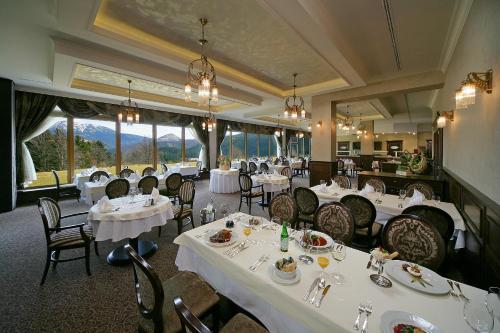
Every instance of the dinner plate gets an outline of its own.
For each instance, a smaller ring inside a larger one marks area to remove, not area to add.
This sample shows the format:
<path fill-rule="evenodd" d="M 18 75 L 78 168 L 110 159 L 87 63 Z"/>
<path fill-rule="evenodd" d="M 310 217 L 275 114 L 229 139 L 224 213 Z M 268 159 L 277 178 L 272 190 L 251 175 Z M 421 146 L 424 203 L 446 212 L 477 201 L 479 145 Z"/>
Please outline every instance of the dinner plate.
<path fill-rule="evenodd" d="M 206 244 L 213 247 L 226 247 L 231 245 L 235 243 L 238 239 L 238 234 L 234 232 L 234 229 L 232 232 L 231 238 L 228 242 L 222 243 L 214 243 L 210 241 L 210 237 L 222 229 L 213 229 L 208 232 L 204 238 Z"/>
<path fill-rule="evenodd" d="M 400 324 L 405 324 L 412 325 L 419 328 L 427 333 L 444 333 L 439 328 L 418 316 L 406 312 L 400 311 L 394 311 L 390 310 L 383 313 L 381 317 L 380 327 L 383 333 L 394 333 L 394 327 Z"/>
<path fill-rule="evenodd" d="M 268 222 L 265 218 L 257 217 L 253 217 L 249 216 L 245 218 L 244 217 L 241 221 L 241 224 L 247 227 L 253 228 L 254 227 L 262 227 L 269 224 L 269 220 Z M 251 218 L 257 219 L 259 222 L 259 224 L 255 225 L 251 225 L 249 222 Z"/>
<path fill-rule="evenodd" d="M 409 273 L 401 268 L 403 264 L 412 264 L 408 262 L 397 260 L 389 260 L 384 264 L 385 272 L 395 280 L 408 287 L 421 292 L 430 294 L 441 295 L 447 294 L 450 292 L 450 288 L 445 279 L 433 271 L 419 265 L 422 273 L 422 277 L 427 283 L 424 282 L 423 285 L 417 281 L 411 282 L 415 278 Z"/>
<path fill-rule="evenodd" d="M 325 251 L 332 247 L 334 243 L 333 239 L 328 235 L 324 233 L 317 231 L 311 231 L 312 235 L 315 235 L 323 237 L 327 241 L 326 245 L 320 246 L 312 246 L 310 250 L 314 252 L 318 252 Z M 298 231 L 295 235 L 295 240 L 297 245 L 302 248 L 300 241 L 302 239 L 303 231 Z"/>
<path fill-rule="evenodd" d="M 268 272 L 270 276 L 273 281 L 279 284 L 286 285 L 291 285 L 295 284 L 299 282 L 301 278 L 301 272 L 299 268 L 297 268 L 296 273 L 296 275 L 294 279 L 286 280 L 288 279 L 283 279 L 277 276 L 274 269 L 274 264 L 271 264 L 268 268 Z"/>

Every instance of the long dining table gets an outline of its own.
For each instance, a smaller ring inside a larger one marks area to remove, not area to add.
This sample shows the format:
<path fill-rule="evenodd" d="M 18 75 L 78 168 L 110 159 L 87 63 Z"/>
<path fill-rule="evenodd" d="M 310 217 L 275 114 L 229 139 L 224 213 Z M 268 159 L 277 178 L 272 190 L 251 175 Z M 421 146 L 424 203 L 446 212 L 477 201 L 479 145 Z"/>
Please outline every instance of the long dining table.
<path fill-rule="evenodd" d="M 369 279 L 374 270 L 365 268 L 369 259 L 369 254 L 348 247 L 345 259 L 338 263 L 330 259 L 331 264 L 325 270 L 327 274 L 340 273 L 345 277 L 345 282 L 341 285 L 332 284 L 329 292 L 319 308 L 303 301 L 303 295 L 320 273 L 320 268 L 316 262 L 317 254 L 310 254 L 316 261 L 311 265 L 306 265 L 299 262 L 298 268 L 302 274 L 300 280 L 297 284 L 287 285 L 275 283 L 270 276 L 270 266 L 280 258 L 291 256 L 295 258 L 304 252 L 295 241 L 290 240 L 288 253 L 280 253 L 279 240 L 281 227 L 266 220 L 263 221 L 270 224 L 268 228 L 255 228 L 247 239 L 243 239 L 243 222 L 251 217 L 242 213 L 236 213 L 226 218 L 236 221 L 232 232 L 240 238 L 236 242 L 245 241 L 250 246 L 233 257 L 225 255 L 226 247 L 211 247 L 204 235 L 225 227 L 225 220 L 219 220 L 183 233 L 173 241 L 180 246 L 175 262 L 180 271 L 191 271 L 197 273 L 220 293 L 258 318 L 270 332 L 302 333 L 307 332 L 354 332 L 353 325 L 358 313 L 358 304 L 365 302 L 371 302 L 373 309 L 368 322 L 368 333 L 383 332 L 380 326 L 382 314 L 390 310 L 405 311 L 419 316 L 437 326 L 444 332 L 472 332 L 465 321 L 462 313 L 464 302 L 449 294 L 436 296 L 418 292 L 394 281 L 391 288 L 380 288 Z M 473 302 L 483 302 L 487 292 L 461 283 L 463 293 Z M 254 272 L 248 268 L 263 255 L 268 255 L 270 259 Z M 332 283 L 328 277 L 326 283 Z"/>

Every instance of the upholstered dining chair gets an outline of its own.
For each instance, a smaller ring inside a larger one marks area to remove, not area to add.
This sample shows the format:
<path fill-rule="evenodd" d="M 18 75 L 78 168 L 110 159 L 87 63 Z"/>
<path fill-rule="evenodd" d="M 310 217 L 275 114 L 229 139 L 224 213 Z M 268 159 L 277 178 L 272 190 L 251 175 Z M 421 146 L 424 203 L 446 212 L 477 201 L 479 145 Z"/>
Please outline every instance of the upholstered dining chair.
<path fill-rule="evenodd" d="M 335 202 L 322 204 L 315 213 L 313 228 L 318 231 L 326 233 L 334 239 L 342 242 L 347 245 L 351 244 L 353 238 L 355 227 L 354 217 L 352 215 L 348 207 L 347 207 L 341 203 Z"/>
<path fill-rule="evenodd" d="M 346 172 L 345 168 L 345 164 L 343 160 L 339 159 L 338 161 L 337 159 L 337 172 L 340 172 L 341 175 L 344 175 Z"/>
<path fill-rule="evenodd" d="M 182 328 L 182 332 L 201 333 L 212 333 L 212 331 L 196 316 L 192 313 L 189 307 L 185 305 L 183 299 L 180 297 L 175 297 L 173 301 L 175 309 L 181 322 Z M 269 332 L 256 322 L 245 315 L 241 313 L 239 313 L 232 317 L 223 328 L 218 331 L 221 333 L 232 333 L 236 332 L 241 333 L 264 333 Z"/>
<path fill-rule="evenodd" d="M 446 257 L 446 245 L 441 235 L 436 227 L 426 220 L 415 215 L 404 214 L 393 217 L 389 220 L 384 227 L 382 235 L 382 244 L 385 249 L 390 252 L 398 251 L 399 255 L 399 259 L 409 261 L 416 264 L 421 265 L 433 270 L 439 270 Z"/>
<path fill-rule="evenodd" d="M 291 165 L 290 164 L 290 163 L 287 159 L 283 159 L 282 164 L 282 165 L 287 166 Z"/>
<path fill-rule="evenodd" d="M 44 197 L 38 199 L 38 207 L 43 223 L 47 247 L 47 251 L 46 262 L 40 286 L 44 284 L 51 261 L 53 264 L 53 268 L 56 268 L 57 263 L 83 259 L 85 259 L 86 274 L 91 275 L 89 262 L 90 250 L 90 244 L 93 239 L 92 226 L 84 223 L 66 226 L 61 226 L 61 220 L 67 218 L 80 216 L 88 213 L 86 212 L 73 214 L 62 216 L 60 208 L 55 200 L 50 198 Z M 59 259 L 61 251 L 78 248 L 85 248 L 85 256 L 74 257 L 66 259 Z M 98 255 L 97 243 L 95 243 L 95 253 Z"/>
<path fill-rule="evenodd" d="M 280 174 L 284 176 L 287 176 L 289 180 L 289 188 L 286 190 L 289 191 L 291 194 L 293 190 L 293 188 L 292 190 L 293 184 L 293 176 L 294 176 L 289 166 L 283 168 Z"/>
<path fill-rule="evenodd" d="M 156 170 L 155 168 L 151 167 L 147 166 L 149 167 L 144 168 L 142 172 L 142 176 L 151 176 L 155 174 Z"/>
<path fill-rule="evenodd" d="M 249 170 L 249 174 L 251 175 L 255 175 L 257 171 L 257 166 L 255 162 L 252 161 L 248 163 Z"/>
<path fill-rule="evenodd" d="M 307 223 L 313 224 L 314 219 L 314 215 L 319 206 L 319 200 L 315 192 L 305 187 L 298 187 L 293 191 L 294 198 L 298 209 L 297 228 L 299 225 L 302 221 L 305 227 Z"/>
<path fill-rule="evenodd" d="M 298 172 L 300 172 L 297 174 L 301 175 L 302 179 L 306 174 L 306 171 L 308 171 L 308 168 L 306 166 L 307 162 L 306 159 L 302 158 L 301 159 L 301 166 Z"/>
<path fill-rule="evenodd" d="M 81 191 L 77 187 L 75 184 L 61 184 L 60 181 L 59 177 L 56 171 L 52 170 L 56 183 L 56 195 L 57 201 L 61 199 L 68 198 L 75 198 L 79 202 Z"/>
<path fill-rule="evenodd" d="M 247 161 L 240 161 L 240 174 L 247 174 L 248 172 L 248 166 L 246 162 Z"/>
<path fill-rule="evenodd" d="M 268 207 L 270 219 L 274 217 L 278 217 L 282 223 L 283 221 L 287 221 L 291 227 L 295 227 L 297 223 L 296 222 L 298 212 L 296 203 L 290 194 L 286 193 L 280 193 L 273 197 Z"/>
<path fill-rule="evenodd" d="M 97 180 L 99 180 L 101 176 L 103 176 L 107 178 L 110 178 L 109 174 L 105 171 L 101 170 L 99 170 L 92 173 L 89 178 L 89 182 L 99 181 Z"/>
<path fill-rule="evenodd" d="M 351 183 L 350 178 L 344 175 L 335 175 L 333 179 L 342 189 L 351 189 Z"/>
<path fill-rule="evenodd" d="M 133 264 L 135 295 L 139 313 L 138 331 L 146 333 L 171 333 L 183 331 L 181 322 L 174 309 L 173 299 L 177 296 L 181 296 L 196 316 L 204 316 L 210 314 L 214 315 L 214 322 L 218 323 L 217 313 L 219 298 L 215 292 L 208 284 L 193 273 L 185 271 L 179 273 L 165 281 L 161 281 L 158 275 L 155 271 L 136 251 L 132 246 L 126 243 L 125 248 Z"/>
<path fill-rule="evenodd" d="M 368 184 L 374 188 L 375 192 L 386 193 L 386 188 L 385 184 L 381 179 L 377 178 L 371 178 L 366 181 L 366 184 Z"/>
<path fill-rule="evenodd" d="M 264 202 L 264 196 L 263 185 L 259 185 L 253 186 L 252 180 L 250 176 L 246 174 L 240 174 L 239 176 L 240 196 L 239 211 L 241 211 L 241 207 L 243 200 L 245 200 L 249 210 L 249 214 L 251 214 L 252 198 L 261 198 L 262 202 Z"/>
<path fill-rule="evenodd" d="M 269 172 L 269 165 L 268 167 L 267 163 L 261 163 L 259 167 L 260 169 L 260 173 L 264 173 Z"/>
<path fill-rule="evenodd" d="M 191 224 L 193 229 L 195 228 L 194 221 L 193 210 L 193 206 L 195 194 L 195 185 L 194 181 L 190 180 L 185 180 L 179 188 L 179 192 L 178 196 L 179 200 L 179 205 L 173 208 L 174 218 L 177 222 L 179 236 L 182 232 L 183 228 L 190 224 Z M 184 224 L 184 222 L 188 217 L 189 219 L 188 223 Z M 159 229 L 159 236 L 161 236 L 161 226 Z"/>
<path fill-rule="evenodd" d="M 274 165 L 278 165 L 280 161 L 280 159 L 278 158 L 276 158 L 273 163 Z"/>
<path fill-rule="evenodd" d="M 151 194 L 153 188 L 158 188 L 158 182 L 159 184 L 158 178 L 152 175 L 149 175 L 142 178 L 141 178 L 138 184 L 138 188 L 141 188 L 143 194 Z"/>
<path fill-rule="evenodd" d="M 119 176 L 121 178 L 126 178 L 131 177 L 129 176 L 135 172 L 133 170 L 128 168 L 124 168 L 124 169 L 120 171 Z"/>
<path fill-rule="evenodd" d="M 422 193 L 427 200 L 432 200 L 434 194 L 432 186 L 428 185 L 429 184 L 419 182 L 415 182 L 415 183 L 408 184 L 405 188 L 407 197 L 412 197 L 415 189 Z"/>
<path fill-rule="evenodd" d="M 169 197 L 172 201 L 173 198 L 174 204 L 178 201 L 177 200 L 180 186 L 182 185 L 182 180 L 183 182 L 182 175 L 179 173 L 172 173 L 165 179 L 166 189 L 162 189 L 159 191 L 161 195 Z"/>
<path fill-rule="evenodd" d="M 107 184 L 105 188 L 105 192 L 109 199 L 112 199 L 127 196 L 130 188 L 130 184 L 128 180 L 123 178 L 119 178 L 111 181 Z"/>
<path fill-rule="evenodd" d="M 368 248 L 374 248 L 377 244 L 378 236 L 382 228 L 382 225 L 375 222 L 377 212 L 375 207 L 371 201 L 363 196 L 355 195 L 346 195 L 339 201 L 347 207 L 348 207 L 352 215 L 353 215 L 355 224 L 354 239 L 353 243 L 361 247 Z"/>
<path fill-rule="evenodd" d="M 409 214 L 418 216 L 425 219 L 429 222 L 434 225 L 441 235 L 446 245 L 448 250 L 450 250 L 448 245 L 453 235 L 455 226 L 452 217 L 445 211 L 437 207 L 430 206 L 426 205 L 413 205 L 415 206 L 410 206 L 405 209 L 401 214 Z"/>

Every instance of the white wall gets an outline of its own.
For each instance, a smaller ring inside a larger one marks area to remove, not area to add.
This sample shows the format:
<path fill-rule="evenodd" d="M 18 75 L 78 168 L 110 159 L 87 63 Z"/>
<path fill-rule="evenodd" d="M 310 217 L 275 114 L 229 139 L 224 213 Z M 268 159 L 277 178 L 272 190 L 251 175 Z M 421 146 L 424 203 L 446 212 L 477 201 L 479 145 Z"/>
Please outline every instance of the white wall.
<path fill-rule="evenodd" d="M 440 91 L 434 106 L 434 111 L 446 111 L 455 109 L 454 92 L 459 86 L 461 81 L 465 79 L 468 72 L 481 72 L 493 68 L 493 94 L 488 94 L 481 92 L 476 93 L 476 103 L 463 110 L 455 110 L 455 120 L 444 128 L 443 166 L 451 171 L 497 203 L 500 203 L 500 122 L 499 118 L 500 96 L 500 0 L 476 0 L 473 4 L 447 71 L 445 85 Z"/>

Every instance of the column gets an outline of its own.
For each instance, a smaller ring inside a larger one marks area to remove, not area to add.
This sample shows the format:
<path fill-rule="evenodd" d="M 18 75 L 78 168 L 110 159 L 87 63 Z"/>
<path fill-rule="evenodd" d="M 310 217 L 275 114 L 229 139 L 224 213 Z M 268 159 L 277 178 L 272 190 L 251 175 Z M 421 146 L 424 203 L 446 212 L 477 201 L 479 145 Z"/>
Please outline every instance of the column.
<path fill-rule="evenodd" d="M 216 129 L 215 129 L 210 132 L 209 133 L 209 162 L 207 167 L 208 169 L 212 169 L 217 168 L 217 157 L 218 153 L 217 148 Z"/>
<path fill-rule="evenodd" d="M 360 156 L 361 166 L 364 171 L 370 171 L 372 170 L 371 166 L 374 158 L 373 156 L 374 152 L 374 121 L 363 121 L 362 123 L 365 127 L 367 133 L 360 134 L 361 147 Z"/>
<path fill-rule="evenodd" d="M 75 171 L 75 167 L 74 144 L 74 119 L 72 116 L 68 116 L 67 119 L 67 183 L 71 183 L 73 180 L 74 175 Z"/>
<path fill-rule="evenodd" d="M 0 173 L 2 176 L 2 186 L 0 186 L 0 212 L 12 211 L 16 205 L 17 194 L 16 187 L 16 149 L 15 126 L 15 99 L 14 85 L 13 81 L 6 79 L 0 78 L 0 107 L 2 111 L 2 120 L 0 123 L 0 142 L 2 142 L 2 163 L 0 163 Z M 20 147 L 20 142 L 17 146 Z"/>

